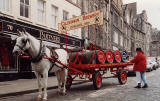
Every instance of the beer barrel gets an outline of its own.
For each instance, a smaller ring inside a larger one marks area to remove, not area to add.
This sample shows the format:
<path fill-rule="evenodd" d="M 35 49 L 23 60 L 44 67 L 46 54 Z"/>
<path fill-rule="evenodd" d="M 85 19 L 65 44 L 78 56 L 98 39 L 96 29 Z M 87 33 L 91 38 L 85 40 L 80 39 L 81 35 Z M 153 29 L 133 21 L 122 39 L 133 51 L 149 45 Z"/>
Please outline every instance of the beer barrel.
<path fill-rule="evenodd" d="M 104 64 L 106 60 L 106 57 L 104 51 L 100 50 L 97 52 L 98 63 L 99 62 L 102 64 Z"/>
<path fill-rule="evenodd" d="M 95 51 L 93 50 L 89 51 L 91 50 L 86 50 L 88 51 L 78 52 L 72 52 L 72 55 L 70 52 L 69 57 L 70 62 L 74 62 L 73 63 L 75 62 L 75 64 L 79 64 L 81 61 L 82 64 L 86 64 L 90 63 L 91 60 L 95 61 L 93 60 L 95 60 L 94 55 L 95 55 Z M 104 52 L 100 50 L 96 50 L 96 63 L 99 64 L 104 64 L 106 59 L 105 56 Z"/>
<path fill-rule="evenodd" d="M 127 62 L 129 57 L 127 52 L 125 51 L 124 50 L 121 54 L 122 56 L 122 60 L 123 62 Z"/>
<path fill-rule="evenodd" d="M 106 51 L 106 55 L 105 53 L 106 57 L 106 63 L 113 63 L 114 57 L 114 55 L 112 51 L 110 50 Z"/>
<path fill-rule="evenodd" d="M 122 58 L 121 55 L 120 51 L 117 50 L 114 52 L 115 62 L 120 63 L 122 59 L 120 58 Z"/>

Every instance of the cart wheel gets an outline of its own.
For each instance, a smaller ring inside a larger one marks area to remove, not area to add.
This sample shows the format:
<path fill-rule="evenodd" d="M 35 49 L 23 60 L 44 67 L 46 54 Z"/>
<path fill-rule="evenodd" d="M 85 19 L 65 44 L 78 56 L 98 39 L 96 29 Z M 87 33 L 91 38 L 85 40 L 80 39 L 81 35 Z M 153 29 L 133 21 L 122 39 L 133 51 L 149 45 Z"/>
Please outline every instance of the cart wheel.
<path fill-rule="evenodd" d="M 102 84 L 102 78 L 100 72 L 96 72 L 96 73 L 92 75 L 93 83 L 94 89 L 96 89 L 96 90 L 101 88 Z"/>
<path fill-rule="evenodd" d="M 118 80 L 120 84 L 125 84 L 127 81 L 127 72 L 124 70 L 122 70 L 116 74 L 118 74 Z"/>
<path fill-rule="evenodd" d="M 68 75 L 66 83 L 66 89 L 69 90 L 72 84 L 73 79 L 72 79 L 71 75 Z"/>

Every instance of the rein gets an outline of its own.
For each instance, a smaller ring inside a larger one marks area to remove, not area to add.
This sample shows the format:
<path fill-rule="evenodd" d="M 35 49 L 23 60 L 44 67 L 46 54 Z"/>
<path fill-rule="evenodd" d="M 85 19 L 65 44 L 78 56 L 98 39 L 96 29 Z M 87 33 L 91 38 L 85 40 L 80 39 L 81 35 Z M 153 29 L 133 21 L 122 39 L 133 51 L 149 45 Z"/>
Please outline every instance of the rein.
<path fill-rule="evenodd" d="M 46 46 L 44 45 L 42 45 L 42 41 L 40 41 L 40 48 L 39 52 L 37 56 L 33 58 L 30 56 L 21 56 L 21 58 L 30 58 L 32 63 L 36 63 L 42 60 L 43 59 L 48 59 L 48 60 L 53 62 L 53 65 L 51 67 L 52 69 L 54 64 L 55 65 L 60 68 L 64 68 L 62 67 L 61 67 L 55 64 L 55 62 L 56 62 L 61 65 L 65 67 L 67 66 L 63 64 L 58 60 L 57 61 L 58 57 L 56 57 L 57 54 L 50 49 L 50 51 L 52 51 L 52 56 L 51 57 L 47 57 L 46 52 L 45 54 L 45 50 Z M 22 46 L 22 47 L 17 44 L 16 46 L 19 47 L 23 52 L 24 49 L 22 48 L 26 45 Z"/>

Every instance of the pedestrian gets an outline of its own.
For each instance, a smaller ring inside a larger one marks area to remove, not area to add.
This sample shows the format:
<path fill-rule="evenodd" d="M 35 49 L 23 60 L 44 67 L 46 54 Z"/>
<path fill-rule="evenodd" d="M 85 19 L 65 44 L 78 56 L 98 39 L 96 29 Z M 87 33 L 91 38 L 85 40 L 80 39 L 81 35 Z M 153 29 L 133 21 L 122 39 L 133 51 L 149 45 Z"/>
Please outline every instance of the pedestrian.
<path fill-rule="evenodd" d="M 141 88 L 141 85 L 141 84 L 143 80 L 144 86 L 142 88 L 148 88 L 148 85 L 146 79 L 146 72 L 147 68 L 146 63 L 146 57 L 143 52 L 141 48 L 136 48 L 136 53 L 137 53 L 133 60 L 130 61 L 133 63 L 134 63 L 133 71 L 137 72 L 136 73 L 137 83 L 139 84 L 134 88 Z"/>

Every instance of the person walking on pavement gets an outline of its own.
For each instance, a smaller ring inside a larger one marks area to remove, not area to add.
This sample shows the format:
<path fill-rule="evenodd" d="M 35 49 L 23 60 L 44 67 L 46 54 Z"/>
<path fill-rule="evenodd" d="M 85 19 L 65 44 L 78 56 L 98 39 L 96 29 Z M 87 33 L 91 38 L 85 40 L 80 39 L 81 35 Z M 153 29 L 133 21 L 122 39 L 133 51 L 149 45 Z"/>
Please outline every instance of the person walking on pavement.
<path fill-rule="evenodd" d="M 141 49 L 142 48 L 136 48 L 136 53 L 137 53 L 133 60 L 129 61 L 133 63 L 134 63 L 133 71 L 137 72 L 136 73 L 137 83 L 139 84 L 134 88 L 141 88 L 141 85 L 141 84 L 143 80 L 144 86 L 142 88 L 148 88 L 148 85 L 146 79 L 146 72 L 147 68 L 146 63 L 146 57 Z"/>

